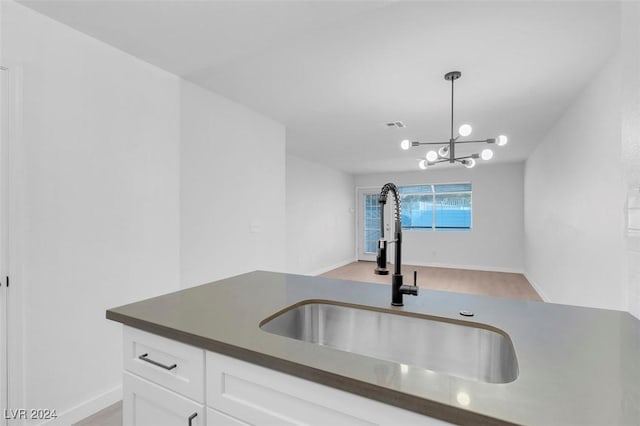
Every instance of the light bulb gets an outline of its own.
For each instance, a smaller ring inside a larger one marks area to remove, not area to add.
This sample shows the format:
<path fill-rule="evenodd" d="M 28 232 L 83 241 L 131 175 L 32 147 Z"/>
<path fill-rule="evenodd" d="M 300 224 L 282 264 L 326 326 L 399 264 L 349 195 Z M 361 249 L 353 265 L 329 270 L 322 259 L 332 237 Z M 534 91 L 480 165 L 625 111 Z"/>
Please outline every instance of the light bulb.
<path fill-rule="evenodd" d="M 466 392 L 462 391 L 457 393 L 456 398 L 459 404 L 463 406 L 469 406 L 470 402 L 471 402 L 470 397 Z"/>
<path fill-rule="evenodd" d="M 439 148 L 438 153 L 440 157 L 446 157 L 449 151 L 449 147 L 447 146 L 441 146 L 443 147 Z"/>
<path fill-rule="evenodd" d="M 407 139 L 403 140 L 402 140 L 400 145 L 403 150 L 408 150 L 410 148 L 411 144 L 409 140 Z"/>
<path fill-rule="evenodd" d="M 475 165 L 475 160 L 472 158 L 468 158 L 470 159 L 465 160 L 464 165 L 465 167 L 469 168 L 473 168 Z"/>
<path fill-rule="evenodd" d="M 468 124 L 464 124 L 459 127 L 458 131 L 460 135 L 461 136 L 465 137 L 470 135 L 472 132 L 472 127 Z"/>
<path fill-rule="evenodd" d="M 493 152 L 492 150 L 487 148 L 487 149 L 482 150 L 481 155 L 480 155 L 483 160 L 490 160 L 493 156 Z"/>
<path fill-rule="evenodd" d="M 427 164 L 426 160 L 422 159 L 424 160 L 420 160 L 419 165 L 420 169 L 424 170 L 427 169 Z"/>
<path fill-rule="evenodd" d="M 433 162 L 437 160 L 438 158 L 438 153 L 435 151 L 428 151 L 426 155 L 426 160 L 430 162 Z"/>
<path fill-rule="evenodd" d="M 507 144 L 508 140 L 507 136 L 503 135 L 500 135 L 497 140 L 496 143 L 498 146 L 503 146 Z"/>

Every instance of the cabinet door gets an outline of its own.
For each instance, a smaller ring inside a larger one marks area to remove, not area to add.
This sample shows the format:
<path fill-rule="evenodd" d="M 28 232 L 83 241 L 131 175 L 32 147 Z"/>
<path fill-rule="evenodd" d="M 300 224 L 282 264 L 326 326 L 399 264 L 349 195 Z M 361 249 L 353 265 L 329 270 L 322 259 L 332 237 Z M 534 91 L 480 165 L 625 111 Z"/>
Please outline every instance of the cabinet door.
<path fill-rule="evenodd" d="M 250 426 L 250 424 L 242 421 L 238 419 L 225 414 L 219 411 L 207 407 L 207 426 Z"/>
<path fill-rule="evenodd" d="M 124 396 L 123 401 L 123 426 L 205 426 L 204 411 L 203 405 L 198 404 L 193 401 L 146 380 L 125 372 L 123 379 Z"/>

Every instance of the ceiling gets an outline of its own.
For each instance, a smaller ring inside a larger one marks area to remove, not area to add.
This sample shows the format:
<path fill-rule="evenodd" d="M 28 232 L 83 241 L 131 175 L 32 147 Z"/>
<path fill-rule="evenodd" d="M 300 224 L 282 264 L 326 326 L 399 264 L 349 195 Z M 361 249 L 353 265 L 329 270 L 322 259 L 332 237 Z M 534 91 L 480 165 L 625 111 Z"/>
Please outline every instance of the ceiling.
<path fill-rule="evenodd" d="M 510 1 L 279 1 L 92 1 L 22 0 L 25 5 L 144 60 L 252 108 L 287 126 L 287 152 L 352 173 L 415 170 L 426 149 L 400 150 L 399 141 L 404 138 L 427 141 L 449 139 L 450 84 L 442 78 L 447 71 L 462 70 L 463 77 L 456 82 L 456 126 L 466 121 L 474 126 L 473 138 L 484 139 L 503 133 L 509 136 L 509 145 L 495 149 L 494 162 L 524 161 L 538 142 L 615 51 L 619 40 L 619 5 L 612 1 Z M 405 129 L 388 129 L 385 123 L 400 120 L 407 124 Z"/>

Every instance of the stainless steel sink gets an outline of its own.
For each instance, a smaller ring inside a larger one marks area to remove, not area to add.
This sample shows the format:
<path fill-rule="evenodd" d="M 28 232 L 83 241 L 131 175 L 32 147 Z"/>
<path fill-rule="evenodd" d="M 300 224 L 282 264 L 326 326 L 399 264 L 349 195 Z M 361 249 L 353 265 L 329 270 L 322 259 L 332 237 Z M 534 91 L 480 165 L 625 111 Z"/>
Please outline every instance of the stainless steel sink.
<path fill-rule="evenodd" d="M 261 330 L 278 335 L 339 350 L 413 366 L 468 379 L 491 383 L 506 383 L 514 381 L 518 375 L 518 365 L 513 345 L 509 337 L 502 331 L 489 326 L 441 318 L 401 314 L 351 305 L 345 305 L 328 302 L 309 301 L 296 304 L 264 320 L 260 325 Z"/>

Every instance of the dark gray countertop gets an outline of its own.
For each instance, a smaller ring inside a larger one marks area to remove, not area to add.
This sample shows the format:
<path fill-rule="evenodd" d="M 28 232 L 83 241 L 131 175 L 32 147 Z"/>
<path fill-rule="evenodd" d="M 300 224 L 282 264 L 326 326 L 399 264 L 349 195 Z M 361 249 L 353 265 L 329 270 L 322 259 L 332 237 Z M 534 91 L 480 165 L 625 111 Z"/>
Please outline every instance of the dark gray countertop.
<path fill-rule="evenodd" d="M 425 290 L 421 288 L 419 297 L 405 296 L 405 307 L 390 308 L 390 286 L 258 271 L 188 289 L 108 310 L 107 318 L 124 324 L 207 349 L 434 417 L 460 424 L 589 425 L 640 425 L 640 321 L 625 312 Z M 267 317 L 288 306 L 309 299 L 321 299 L 460 320 L 459 311 L 465 309 L 476 313 L 470 322 L 486 324 L 499 328 L 511 337 L 518 358 L 519 377 L 511 383 L 501 384 L 484 383 L 412 367 L 402 372 L 399 364 L 315 345 L 267 333 L 259 329 L 258 324 Z M 468 394 L 468 405 L 464 406 L 457 401 L 460 393 Z"/>

